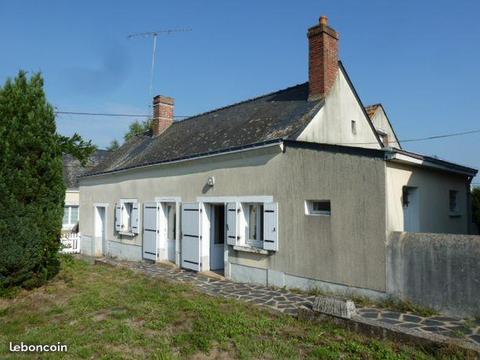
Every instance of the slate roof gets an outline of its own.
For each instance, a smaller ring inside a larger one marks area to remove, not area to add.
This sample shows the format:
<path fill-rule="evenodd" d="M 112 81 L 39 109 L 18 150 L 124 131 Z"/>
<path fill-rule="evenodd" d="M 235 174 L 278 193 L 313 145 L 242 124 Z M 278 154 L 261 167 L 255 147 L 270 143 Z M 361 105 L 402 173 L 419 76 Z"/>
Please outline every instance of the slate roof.
<path fill-rule="evenodd" d="M 79 161 L 70 155 L 63 155 L 63 174 L 65 183 L 68 189 L 78 189 L 78 177 L 97 165 L 104 159 L 109 155 L 110 151 L 104 150 L 98 150 L 90 157 L 88 165 L 83 167 Z"/>
<path fill-rule="evenodd" d="M 102 162 L 84 174 L 84 176 L 110 172 L 147 165 L 200 156 L 206 154 L 231 150 L 281 139 L 293 139 L 303 130 L 323 104 L 323 100 L 315 101 L 308 101 L 308 82 L 285 89 L 188 118 L 182 121 L 176 121 L 163 133 L 157 137 L 152 137 L 148 134 L 135 137 L 123 145 Z"/>

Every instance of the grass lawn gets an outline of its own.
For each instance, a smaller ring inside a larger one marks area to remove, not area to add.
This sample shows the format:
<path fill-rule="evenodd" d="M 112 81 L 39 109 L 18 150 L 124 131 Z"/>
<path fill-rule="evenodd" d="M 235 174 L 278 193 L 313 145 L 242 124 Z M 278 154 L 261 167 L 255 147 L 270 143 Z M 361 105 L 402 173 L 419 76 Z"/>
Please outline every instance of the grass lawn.
<path fill-rule="evenodd" d="M 68 353 L 49 354 L 43 353 L 43 358 L 148 358 L 155 359 L 188 358 L 200 359 L 211 358 L 265 358 L 270 359 L 289 358 L 305 358 L 336 359 L 340 357 L 358 359 L 427 359 L 435 357 L 452 358 L 463 358 L 462 354 L 446 351 L 434 354 L 425 353 L 420 349 L 389 342 L 374 340 L 342 329 L 330 323 L 314 324 L 297 320 L 285 315 L 277 315 L 245 303 L 203 295 L 190 286 L 171 283 L 135 274 L 129 270 L 92 265 L 82 261 L 66 258 L 62 264 L 62 271 L 50 284 L 31 291 L 21 291 L 12 299 L 0 299 L 0 359 L 19 355 L 9 353 L 9 342 L 32 344 L 54 344 L 60 342 L 68 345 Z"/>

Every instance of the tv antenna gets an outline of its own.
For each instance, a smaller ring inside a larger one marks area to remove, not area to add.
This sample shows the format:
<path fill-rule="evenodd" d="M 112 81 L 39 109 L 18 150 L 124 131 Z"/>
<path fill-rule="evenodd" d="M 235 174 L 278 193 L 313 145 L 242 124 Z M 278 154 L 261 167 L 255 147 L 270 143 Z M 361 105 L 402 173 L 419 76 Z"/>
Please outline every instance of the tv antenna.
<path fill-rule="evenodd" d="M 190 28 L 177 28 L 173 29 L 169 29 L 149 32 L 134 33 L 127 36 L 127 39 L 141 38 L 145 38 L 152 37 L 153 39 L 152 61 L 151 65 L 150 82 L 149 91 L 150 97 L 152 96 L 153 80 L 156 55 L 157 37 L 160 35 L 171 35 L 172 33 L 183 32 L 189 32 L 193 30 Z"/>

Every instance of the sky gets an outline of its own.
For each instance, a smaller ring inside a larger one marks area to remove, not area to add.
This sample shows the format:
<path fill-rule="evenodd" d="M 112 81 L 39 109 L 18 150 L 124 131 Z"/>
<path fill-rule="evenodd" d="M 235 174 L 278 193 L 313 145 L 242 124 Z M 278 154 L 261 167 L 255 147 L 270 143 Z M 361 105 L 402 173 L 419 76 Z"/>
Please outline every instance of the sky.
<path fill-rule="evenodd" d="M 340 33 L 340 56 L 364 105 L 379 102 L 383 104 L 400 140 L 413 138 L 480 129 L 480 40 L 480 1 L 409 0 L 395 1 L 375 0 L 235 1 L 231 0 L 125 1 L 0 1 L 0 84 L 20 70 L 43 73 L 48 100 L 60 111 L 151 114 L 150 74 L 152 47 L 152 38 L 126 38 L 131 33 L 190 27 L 192 31 L 159 36 L 152 93 L 175 97 L 175 115 L 192 115 L 307 81 L 308 73 L 308 56 L 307 29 L 317 23 L 320 15 L 328 16 L 330 25 Z M 103 149 L 114 139 L 121 140 L 130 123 L 139 117 L 106 117 L 59 115 L 57 119 L 58 132 L 68 135 L 77 132 Z M 480 169 L 480 133 L 463 136 L 404 144 L 407 149 Z M 480 183 L 479 176 L 473 181 Z"/>

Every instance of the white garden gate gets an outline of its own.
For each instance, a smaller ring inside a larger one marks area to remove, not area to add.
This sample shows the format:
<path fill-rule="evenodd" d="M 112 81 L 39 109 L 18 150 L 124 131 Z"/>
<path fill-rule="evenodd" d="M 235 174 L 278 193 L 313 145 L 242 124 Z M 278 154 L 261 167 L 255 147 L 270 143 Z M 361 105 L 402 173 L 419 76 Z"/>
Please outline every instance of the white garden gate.
<path fill-rule="evenodd" d="M 80 233 L 66 233 L 68 234 L 63 234 L 62 233 L 60 241 L 61 240 L 62 247 L 60 251 L 62 253 L 80 253 L 80 240 L 81 236 Z"/>

